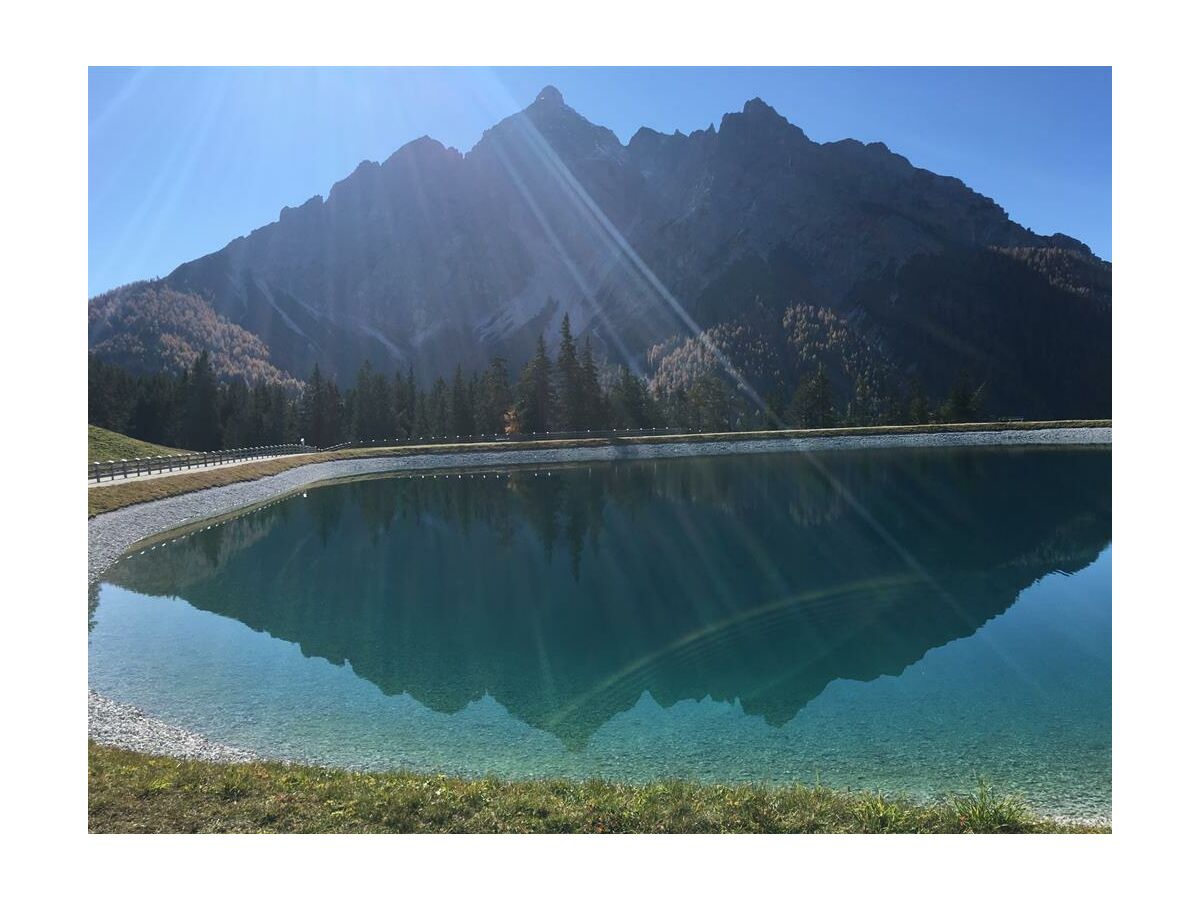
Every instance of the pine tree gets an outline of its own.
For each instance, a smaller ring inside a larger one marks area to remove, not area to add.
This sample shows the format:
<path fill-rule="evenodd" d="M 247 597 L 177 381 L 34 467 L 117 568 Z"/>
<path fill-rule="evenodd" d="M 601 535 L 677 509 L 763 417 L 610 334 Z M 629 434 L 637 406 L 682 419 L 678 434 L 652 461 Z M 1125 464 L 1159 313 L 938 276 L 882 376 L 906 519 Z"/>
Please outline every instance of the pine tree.
<path fill-rule="evenodd" d="M 330 379 L 325 382 L 323 397 L 323 402 L 328 430 L 320 446 L 331 446 L 349 440 L 348 426 L 345 405 L 339 388 L 334 380 Z"/>
<path fill-rule="evenodd" d="M 328 436 L 335 430 L 335 423 L 330 421 L 329 394 L 328 385 L 321 372 L 319 364 L 315 364 L 303 390 L 301 401 L 300 424 L 301 438 L 312 447 L 324 447 L 336 442 L 328 442 Z"/>
<path fill-rule="evenodd" d="M 468 388 L 463 376 L 462 365 L 457 365 L 455 372 L 450 397 L 449 430 L 454 437 L 467 437 L 474 433 L 473 415 Z"/>
<path fill-rule="evenodd" d="M 727 385 L 716 375 L 709 373 L 696 379 L 686 393 L 686 428 L 705 432 L 717 432 L 729 430 L 732 410 L 732 404 Z"/>
<path fill-rule="evenodd" d="M 369 360 L 365 360 L 357 375 L 352 408 L 352 438 L 359 441 L 383 441 L 394 437 L 394 410 L 392 394 L 383 374 L 375 372 Z"/>
<path fill-rule="evenodd" d="M 257 416 L 260 423 L 260 432 L 258 444 L 263 445 L 280 444 L 294 440 L 293 427 L 291 420 L 291 406 L 282 386 L 278 384 L 260 386 L 262 399 Z"/>
<path fill-rule="evenodd" d="M 334 382 L 323 377 L 318 364 L 314 368 L 303 390 L 300 407 L 300 436 L 308 445 L 321 448 L 335 445 L 344 441 L 343 405 L 340 392 Z"/>
<path fill-rule="evenodd" d="M 845 417 L 847 424 L 861 426 L 873 424 L 876 420 L 875 411 L 875 400 L 870 383 L 865 373 L 860 373 L 856 376 L 854 391 L 848 403 Z"/>
<path fill-rule="evenodd" d="M 657 398 L 664 412 L 666 424 L 676 428 L 688 428 L 691 416 L 689 410 L 688 390 L 680 384 L 669 394 L 662 390 Z"/>
<path fill-rule="evenodd" d="M 321 397 L 324 387 L 324 381 L 320 369 L 319 364 L 315 364 L 312 372 L 306 382 L 301 396 L 299 422 L 302 438 L 313 446 L 319 446 L 316 439 L 316 434 L 324 432 L 323 412 Z"/>
<path fill-rule="evenodd" d="M 564 314 L 560 331 L 560 345 L 556 368 L 557 381 L 556 385 L 558 402 L 555 417 L 555 427 L 562 430 L 572 431 L 581 430 L 581 422 L 584 415 L 584 402 L 580 366 L 573 337 L 571 333 L 569 315 Z"/>
<path fill-rule="evenodd" d="M 184 423 L 185 446 L 199 450 L 213 450 L 221 448 L 220 421 L 217 380 L 207 351 L 203 351 L 194 362 L 188 375 L 186 391 L 186 417 Z"/>
<path fill-rule="evenodd" d="M 188 379 L 186 370 L 176 379 L 162 372 L 132 380 L 132 407 L 128 420 L 128 430 L 122 430 L 131 436 L 154 443 L 190 449 L 181 433 L 185 406 L 187 401 L 185 387 Z"/>
<path fill-rule="evenodd" d="M 499 434 L 505 430 L 505 414 L 513 404 L 512 391 L 509 381 L 506 362 L 503 358 L 497 357 L 492 359 L 489 367 L 481 379 L 477 404 L 478 428 L 482 434 Z"/>
<path fill-rule="evenodd" d="M 579 426 L 584 429 L 594 431 L 609 429 L 611 418 L 606 397 L 599 381 L 599 375 L 594 359 L 590 336 L 585 341 L 579 365 L 581 411 Z"/>
<path fill-rule="evenodd" d="M 925 424 L 929 422 L 930 416 L 928 399 L 921 384 L 914 380 L 911 389 L 906 419 L 912 424 Z"/>
<path fill-rule="evenodd" d="M 418 388 L 414 394 L 414 420 L 412 436 L 421 439 L 432 437 L 432 429 L 430 421 L 428 397 L 426 392 Z"/>
<path fill-rule="evenodd" d="M 478 414 L 479 400 L 481 389 L 481 380 L 479 372 L 473 372 L 467 381 L 466 388 L 467 415 L 471 424 L 470 434 L 474 435 L 483 432 Z"/>
<path fill-rule="evenodd" d="M 235 449 L 253 446 L 258 429 L 255 424 L 251 393 L 244 380 L 240 378 L 236 378 L 225 386 L 220 402 L 221 418 L 221 446 L 225 449 Z"/>
<path fill-rule="evenodd" d="M 129 435 L 128 425 L 135 403 L 139 383 L 120 367 L 106 363 L 89 354 L 88 391 L 88 423 Z"/>
<path fill-rule="evenodd" d="M 392 430 L 397 438 L 406 439 L 412 436 L 415 416 L 414 402 L 415 398 L 415 382 L 411 366 L 407 380 L 401 377 L 400 373 L 396 372 L 392 388 L 393 399 L 392 403 L 393 415 Z"/>
<path fill-rule="evenodd" d="M 450 415 L 450 406 L 449 389 L 443 377 L 438 377 L 434 384 L 429 396 L 428 405 L 428 413 L 430 436 L 439 439 L 449 437 Z"/>
<path fill-rule="evenodd" d="M 834 427 L 837 423 L 837 417 L 834 405 L 832 386 L 824 365 L 820 365 L 814 377 L 811 395 L 811 408 L 813 427 L 824 428 Z"/>
<path fill-rule="evenodd" d="M 612 418 L 611 426 L 618 429 L 643 429 L 655 426 L 654 401 L 644 381 L 633 374 L 628 367 L 622 365 L 611 396 Z"/>
<path fill-rule="evenodd" d="M 549 431 L 554 412 L 555 394 L 551 378 L 551 365 L 546 349 L 544 338 L 539 334 L 535 355 L 524 367 L 518 385 L 514 416 L 515 423 L 521 433 L 527 434 Z"/>
<path fill-rule="evenodd" d="M 373 437 L 371 428 L 374 415 L 372 408 L 371 384 L 373 369 L 370 360 L 364 360 L 358 371 L 352 396 L 348 396 L 348 404 L 351 410 L 351 438 L 356 441 L 368 441 Z"/>
<path fill-rule="evenodd" d="M 947 399 L 938 412 L 940 420 L 949 423 L 959 423 L 979 421 L 982 405 L 983 385 L 973 389 L 970 379 L 965 372 L 959 375 Z"/>
<path fill-rule="evenodd" d="M 827 428 L 836 424 L 836 416 L 830 382 L 823 364 L 819 364 L 815 372 L 800 382 L 787 410 L 786 418 L 791 427 L 806 428 Z"/>

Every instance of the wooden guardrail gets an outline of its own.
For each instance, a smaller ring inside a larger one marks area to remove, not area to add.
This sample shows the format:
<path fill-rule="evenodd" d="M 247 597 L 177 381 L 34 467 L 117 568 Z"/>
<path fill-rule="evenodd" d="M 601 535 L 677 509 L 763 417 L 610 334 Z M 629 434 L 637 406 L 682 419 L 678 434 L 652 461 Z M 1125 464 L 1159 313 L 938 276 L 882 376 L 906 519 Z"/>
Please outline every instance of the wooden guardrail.
<path fill-rule="evenodd" d="M 284 444 L 240 449 L 190 453 L 93 462 L 88 463 L 88 480 L 98 482 L 141 475 L 205 468 L 229 462 L 268 458 L 299 453 L 313 452 L 314 448 L 299 444 Z"/>

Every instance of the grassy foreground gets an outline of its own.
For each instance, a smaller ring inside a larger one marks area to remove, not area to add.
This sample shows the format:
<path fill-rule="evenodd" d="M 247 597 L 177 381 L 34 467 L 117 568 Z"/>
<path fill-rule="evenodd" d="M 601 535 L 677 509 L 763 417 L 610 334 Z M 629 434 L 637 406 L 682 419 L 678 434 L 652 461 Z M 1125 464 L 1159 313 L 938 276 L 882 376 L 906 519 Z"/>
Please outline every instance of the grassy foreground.
<path fill-rule="evenodd" d="M 89 744 L 88 823 L 91 832 L 196 832 L 609 833 L 777 832 L 782 833 L 1104 833 L 1109 828 L 1066 824 L 1034 816 L 1018 799 L 999 795 L 983 786 L 976 792 L 925 805 L 865 792 L 850 792 L 807 786 L 710 785 L 673 781 L 634 786 L 608 782 L 470 780 L 408 773 L 359 773 L 273 763 L 220 764 L 155 757 Z"/>
<path fill-rule="evenodd" d="M 92 425 L 88 425 L 88 462 L 103 462 L 111 460 L 130 459 L 159 455 L 170 455 L 187 452 L 146 442 L 115 432 Z"/>
<path fill-rule="evenodd" d="M 988 423 L 859 427 L 801 430 L 648 436 L 625 438 L 598 438 L 551 441 L 398 446 L 362 448 L 257 461 L 229 467 L 190 471 L 152 479 L 105 483 L 88 489 L 88 518 L 135 504 L 274 475 L 301 465 L 332 460 L 437 453 L 481 453 L 530 449 L 547 449 L 617 445 L 722 442 L 795 437 L 800 438 L 977 431 L 1026 430 L 1083 427 L 1111 427 L 1111 420 L 1072 420 L 1052 422 Z"/>

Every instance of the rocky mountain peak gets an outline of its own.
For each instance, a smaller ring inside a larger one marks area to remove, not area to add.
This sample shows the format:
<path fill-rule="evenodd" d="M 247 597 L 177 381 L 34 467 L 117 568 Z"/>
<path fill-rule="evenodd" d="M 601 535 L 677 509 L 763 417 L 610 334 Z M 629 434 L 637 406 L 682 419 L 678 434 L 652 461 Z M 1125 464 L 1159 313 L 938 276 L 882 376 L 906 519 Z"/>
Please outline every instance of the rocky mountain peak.
<path fill-rule="evenodd" d="M 622 154 L 623 148 L 618 138 L 610 129 L 594 123 L 566 104 L 557 88 L 549 85 L 540 91 L 533 103 L 522 110 L 504 119 L 486 131 L 473 149 L 472 154 L 482 151 L 486 157 L 499 148 L 510 165 L 517 156 L 528 153 L 532 146 L 543 141 L 565 159 L 594 158 L 617 158 Z"/>
<path fill-rule="evenodd" d="M 743 107 L 743 114 L 749 116 L 755 116 L 770 117 L 778 119 L 784 118 L 772 107 L 759 97 L 754 97 L 747 101 Z"/>
<path fill-rule="evenodd" d="M 762 140 L 771 142 L 783 139 L 799 138 L 807 142 L 807 138 L 802 129 L 791 123 L 775 109 L 760 98 L 755 97 L 745 103 L 741 112 L 726 113 L 722 118 L 718 132 L 724 140 L 730 140 L 756 142 Z"/>
<path fill-rule="evenodd" d="M 534 101 L 534 105 L 558 107 L 565 106 L 564 100 L 560 91 L 552 85 L 548 85 L 539 92 Z"/>

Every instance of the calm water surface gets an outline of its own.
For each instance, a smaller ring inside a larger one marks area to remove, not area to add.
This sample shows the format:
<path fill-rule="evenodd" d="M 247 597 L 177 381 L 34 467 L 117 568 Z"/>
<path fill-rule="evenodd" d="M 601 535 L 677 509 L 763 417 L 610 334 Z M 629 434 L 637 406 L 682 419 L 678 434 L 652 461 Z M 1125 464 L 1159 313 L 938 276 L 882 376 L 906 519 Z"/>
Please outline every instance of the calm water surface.
<path fill-rule="evenodd" d="M 143 550 L 114 565 L 92 592 L 89 663 L 91 688 L 216 739 L 271 755 L 359 767 L 407 767 L 475 775 L 806 781 L 928 796 L 973 786 L 979 776 L 1021 793 L 1044 812 L 1105 817 L 1111 802 L 1111 453 L 1103 450 L 985 448 L 752 456 L 380 478 L 324 486 Z"/>

